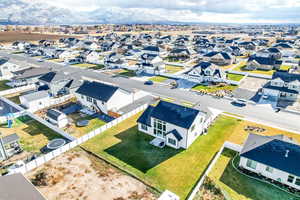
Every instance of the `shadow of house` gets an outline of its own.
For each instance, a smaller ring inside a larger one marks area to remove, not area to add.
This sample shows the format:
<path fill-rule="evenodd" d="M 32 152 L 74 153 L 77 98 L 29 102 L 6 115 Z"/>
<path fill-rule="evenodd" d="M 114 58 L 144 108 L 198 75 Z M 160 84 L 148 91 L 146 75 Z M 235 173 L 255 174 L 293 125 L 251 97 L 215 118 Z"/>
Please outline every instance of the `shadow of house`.
<path fill-rule="evenodd" d="M 145 173 L 150 169 L 169 159 L 184 150 L 177 150 L 169 147 L 165 147 L 161 149 L 148 143 L 153 139 L 153 137 L 145 134 L 138 131 L 137 126 L 134 127 L 114 136 L 121 140 L 121 142 L 104 150 L 107 153 L 111 155 L 129 165 Z"/>

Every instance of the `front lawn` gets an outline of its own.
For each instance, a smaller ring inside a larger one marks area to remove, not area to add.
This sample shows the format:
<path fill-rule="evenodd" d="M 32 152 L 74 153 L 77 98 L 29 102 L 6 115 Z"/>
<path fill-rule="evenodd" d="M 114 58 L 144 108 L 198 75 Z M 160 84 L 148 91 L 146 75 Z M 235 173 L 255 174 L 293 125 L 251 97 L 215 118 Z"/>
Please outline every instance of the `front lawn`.
<path fill-rule="evenodd" d="M 222 86 L 214 85 L 209 86 L 201 85 L 197 85 L 193 87 L 192 90 L 204 92 L 213 93 L 220 91 L 231 91 L 235 90 L 238 86 L 230 85 L 223 85 L 225 86 L 221 85 Z"/>
<path fill-rule="evenodd" d="M 2 91 L 6 90 L 11 89 L 11 87 L 5 84 L 11 81 L 6 80 L 2 80 L 1 82 L 0 80 L 0 91 Z"/>
<path fill-rule="evenodd" d="M 55 62 L 60 63 L 65 61 L 62 59 L 49 59 L 48 61 L 53 62 Z"/>
<path fill-rule="evenodd" d="M 21 94 L 19 93 L 13 93 L 15 94 L 5 95 L 5 99 L 6 98 L 13 102 L 17 104 L 21 104 L 19 96 L 20 98 Z"/>
<path fill-rule="evenodd" d="M 291 66 L 285 65 L 281 65 L 280 68 L 280 70 L 287 71 L 291 68 Z"/>
<path fill-rule="evenodd" d="M 246 64 L 244 63 L 243 63 L 239 65 L 232 70 L 234 71 L 238 71 L 252 73 L 257 74 L 268 75 L 272 76 L 275 71 L 276 70 L 271 70 L 267 71 L 263 70 L 249 70 L 245 69 Z"/>
<path fill-rule="evenodd" d="M 155 76 L 149 79 L 150 80 L 156 82 L 163 82 L 169 79 L 168 77 L 160 76 Z"/>
<path fill-rule="evenodd" d="M 250 199 L 255 200 L 298 200 L 300 199 L 269 184 L 248 177 L 243 174 L 239 173 L 232 165 L 232 160 L 237 153 L 229 149 L 225 149 L 212 170 L 208 176 L 223 192 L 225 196 L 229 196 L 229 199 L 236 200 L 246 200 Z M 238 164 L 238 159 L 235 159 L 235 166 L 239 165 Z"/>
<path fill-rule="evenodd" d="M 235 74 L 229 73 L 227 73 L 227 78 L 228 80 L 237 81 L 237 82 L 243 79 L 244 77 L 244 75 Z"/>
<path fill-rule="evenodd" d="M 166 72 L 169 73 L 173 74 L 183 70 L 183 67 L 176 66 L 172 65 L 166 65 L 165 68 Z"/>
<path fill-rule="evenodd" d="M 86 149 L 94 153 L 108 161 L 120 167 L 151 185 L 163 191 L 167 189 L 179 195 L 182 199 L 186 198 L 199 178 L 205 170 L 211 160 L 227 139 L 231 134 L 238 122 L 238 120 L 226 116 L 222 116 L 218 118 L 217 122 L 210 127 L 207 135 L 201 136 L 186 150 L 177 150 L 166 147 L 162 149 L 153 146 L 148 143 L 154 138 L 138 131 L 136 121 L 140 114 L 139 114 L 129 119 L 128 119 L 103 133 L 95 137 L 82 145 Z"/>
<path fill-rule="evenodd" d="M 130 77 L 135 77 L 136 75 L 135 71 L 131 70 L 128 70 L 125 69 L 121 70 L 118 74 L 118 75 Z"/>
<path fill-rule="evenodd" d="M 76 64 L 72 65 L 75 66 L 83 68 L 89 68 L 97 66 L 94 64 L 85 63 L 81 63 L 80 64 Z"/>

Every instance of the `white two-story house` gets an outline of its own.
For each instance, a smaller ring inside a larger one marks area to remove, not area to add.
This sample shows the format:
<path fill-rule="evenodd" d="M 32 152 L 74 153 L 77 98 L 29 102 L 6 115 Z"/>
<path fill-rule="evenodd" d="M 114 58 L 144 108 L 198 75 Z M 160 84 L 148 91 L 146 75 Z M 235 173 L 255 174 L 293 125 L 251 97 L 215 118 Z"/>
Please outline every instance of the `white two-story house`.
<path fill-rule="evenodd" d="M 271 79 L 262 89 L 262 90 L 263 95 L 265 95 L 278 98 L 284 100 L 295 101 L 298 97 L 300 90 L 300 74 L 293 74 L 285 72 L 275 72 L 272 77 L 272 81 Z"/>
<path fill-rule="evenodd" d="M 300 169 L 299 165 L 300 155 L 300 146 L 292 139 L 283 135 L 268 136 L 264 136 L 255 134 L 249 134 L 247 139 L 240 154 L 240 159 L 239 166 L 244 169 L 258 174 L 293 188 L 300 190 Z"/>
<path fill-rule="evenodd" d="M 206 113 L 200 111 L 195 109 L 172 103 L 163 101 L 160 101 L 155 107 L 150 105 L 148 107 L 140 117 L 137 121 L 138 123 L 138 130 L 159 139 L 166 145 L 177 149 L 182 148 L 187 149 L 197 138 L 199 136 L 206 132 L 207 125 L 208 127 Z"/>
<path fill-rule="evenodd" d="M 148 54 L 144 53 L 146 54 L 142 54 L 139 59 L 137 64 L 139 73 L 140 72 L 144 72 L 150 74 L 158 74 L 162 72 L 165 72 L 165 65 L 162 59 L 162 58 L 157 55 L 153 54 Z"/>

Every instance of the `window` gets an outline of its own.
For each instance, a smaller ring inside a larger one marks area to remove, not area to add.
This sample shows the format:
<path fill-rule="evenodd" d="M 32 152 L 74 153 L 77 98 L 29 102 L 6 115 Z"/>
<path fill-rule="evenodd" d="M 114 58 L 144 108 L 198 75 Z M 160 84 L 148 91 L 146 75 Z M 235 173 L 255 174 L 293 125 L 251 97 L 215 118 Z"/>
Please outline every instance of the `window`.
<path fill-rule="evenodd" d="M 87 96 L 86 99 L 88 102 L 93 102 L 93 99 L 92 98 Z"/>
<path fill-rule="evenodd" d="M 273 168 L 268 166 L 267 165 L 266 170 L 267 172 L 272 173 L 273 173 Z"/>
<path fill-rule="evenodd" d="M 141 128 L 146 131 L 148 130 L 148 129 L 147 125 L 143 124 L 142 123 Z"/>
<path fill-rule="evenodd" d="M 154 134 L 157 136 L 165 138 L 166 136 L 166 122 L 160 121 L 162 120 L 154 119 Z"/>
<path fill-rule="evenodd" d="M 287 181 L 291 183 L 295 182 L 294 181 L 294 179 L 295 177 L 291 175 L 289 175 Z"/>
<path fill-rule="evenodd" d="M 193 132 L 195 129 L 195 123 L 191 128 L 191 132 Z"/>
<path fill-rule="evenodd" d="M 168 143 L 172 145 L 176 146 L 176 140 L 172 139 L 173 138 L 168 138 Z"/>
<path fill-rule="evenodd" d="M 252 160 L 248 159 L 246 165 L 248 167 L 254 169 L 256 169 L 257 162 L 256 162 Z"/>
<path fill-rule="evenodd" d="M 296 185 L 299 186 L 300 186 L 300 178 L 297 178 L 295 182 Z"/>

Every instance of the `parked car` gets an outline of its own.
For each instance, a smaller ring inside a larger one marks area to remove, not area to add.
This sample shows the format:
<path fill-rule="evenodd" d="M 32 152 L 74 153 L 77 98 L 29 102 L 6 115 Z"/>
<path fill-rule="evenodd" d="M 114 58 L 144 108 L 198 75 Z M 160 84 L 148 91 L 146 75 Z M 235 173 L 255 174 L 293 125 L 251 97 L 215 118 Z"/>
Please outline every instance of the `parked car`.
<path fill-rule="evenodd" d="M 9 174 L 14 173 L 15 173 L 15 171 L 16 169 L 24 166 L 25 165 L 24 161 L 20 160 L 18 161 L 14 164 L 7 168 Z"/>
<path fill-rule="evenodd" d="M 246 106 L 247 101 L 246 101 L 242 99 L 237 99 L 233 101 L 232 104 L 233 105 L 240 106 L 241 107 Z"/>
<path fill-rule="evenodd" d="M 146 82 L 145 80 L 144 85 L 153 85 L 153 81 L 149 80 L 147 81 Z"/>

